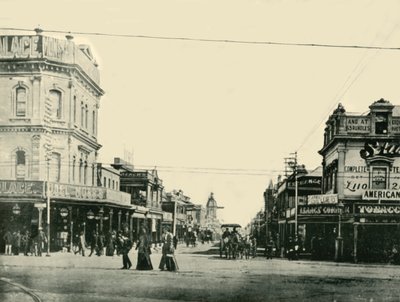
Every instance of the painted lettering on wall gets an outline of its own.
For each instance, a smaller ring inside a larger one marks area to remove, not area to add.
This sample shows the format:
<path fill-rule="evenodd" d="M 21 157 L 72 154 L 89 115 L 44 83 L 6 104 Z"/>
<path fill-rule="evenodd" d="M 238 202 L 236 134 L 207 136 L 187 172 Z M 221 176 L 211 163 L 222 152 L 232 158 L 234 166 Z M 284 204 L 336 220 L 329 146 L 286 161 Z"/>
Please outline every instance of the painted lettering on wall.
<path fill-rule="evenodd" d="M 370 119 L 366 118 L 362 118 L 357 117 L 353 118 L 347 118 L 346 127 L 346 131 L 349 132 L 358 132 L 358 133 L 362 132 L 367 133 L 371 131 L 370 123 Z"/>
<path fill-rule="evenodd" d="M 395 144 L 387 142 L 383 143 L 378 142 L 374 141 L 376 142 L 366 142 L 364 147 L 365 148 L 360 151 L 360 154 L 361 158 L 365 159 L 376 156 L 396 157 L 400 157 L 400 144 Z"/>

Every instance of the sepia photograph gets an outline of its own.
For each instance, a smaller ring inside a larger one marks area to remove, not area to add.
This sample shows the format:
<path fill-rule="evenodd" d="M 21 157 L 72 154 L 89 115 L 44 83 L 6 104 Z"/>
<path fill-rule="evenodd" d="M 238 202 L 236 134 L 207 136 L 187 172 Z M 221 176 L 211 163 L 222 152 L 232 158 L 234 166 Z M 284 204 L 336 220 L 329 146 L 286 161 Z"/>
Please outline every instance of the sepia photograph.
<path fill-rule="evenodd" d="M 111 302 L 140 301 L 147 302 L 192 301 L 201 302 L 400 301 L 400 0 L 73 0 L 0 0 L 0 302 Z"/>

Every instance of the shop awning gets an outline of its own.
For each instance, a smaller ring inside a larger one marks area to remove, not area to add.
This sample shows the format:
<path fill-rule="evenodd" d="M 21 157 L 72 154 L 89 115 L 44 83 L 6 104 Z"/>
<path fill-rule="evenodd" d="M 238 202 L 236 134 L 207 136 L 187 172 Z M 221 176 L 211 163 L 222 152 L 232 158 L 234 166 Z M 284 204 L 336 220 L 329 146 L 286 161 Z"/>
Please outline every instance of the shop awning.
<path fill-rule="evenodd" d="M 141 213 L 136 213 L 136 212 L 132 214 L 132 217 L 135 218 L 145 219 L 147 217 L 145 215 Z"/>

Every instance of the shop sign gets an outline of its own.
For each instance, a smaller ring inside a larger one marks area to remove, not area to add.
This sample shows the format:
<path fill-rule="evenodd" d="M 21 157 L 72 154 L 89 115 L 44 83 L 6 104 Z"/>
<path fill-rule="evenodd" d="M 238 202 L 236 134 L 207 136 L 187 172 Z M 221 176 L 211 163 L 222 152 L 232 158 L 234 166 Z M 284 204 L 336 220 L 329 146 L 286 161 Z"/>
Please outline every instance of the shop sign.
<path fill-rule="evenodd" d="M 41 181 L 11 181 L 13 180 L 7 181 L 0 181 L 0 197 L 10 197 L 14 196 L 25 197 L 42 197 L 44 190 L 44 183 Z"/>
<path fill-rule="evenodd" d="M 347 214 L 351 213 L 351 210 L 349 206 L 344 206 L 344 208 L 339 208 L 338 206 L 334 205 L 307 205 L 305 206 L 299 206 L 298 209 L 298 215 L 305 215 L 309 216 L 318 215 L 332 215 Z"/>
<path fill-rule="evenodd" d="M 365 190 L 362 196 L 362 199 L 367 200 L 393 200 L 400 201 L 400 190 Z"/>
<path fill-rule="evenodd" d="M 349 133 L 369 133 L 371 130 L 370 124 L 370 120 L 369 118 L 361 117 L 348 117 L 346 121 L 346 131 Z"/>
<path fill-rule="evenodd" d="M 391 205 L 377 204 L 373 205 L 367 204 L 356 204 L 355 207 L 355 213 L 358 214 L 374 214 L 383 215 L 387 214 L 391 215 L 396 214 L 400 214 L 400 205 Z"/>
<path fill-rule="evenodd" d="M 74 199 L 78 199 L 101 200 L 106 200 L 106 189 L 102 187 L 97 187 L 81 186 L 64 184 L 54 183 L 49 183 L 50 196 L 51 198 Z"/>
<path fill-rule="evenodd" d="M 317 195 L 308 195 L 308 205 L 319 204 L 337 204 L 338 202 L 338 198 L 337 194 L 321 194 Z"/>
<path fill-rule="evenodd" d="M 382 143 L 375 141 L 373 142 L 366 142 L 363 149 L 360 152 L 360 156 L 364 159 L 370 158 L 376 156 L 396 157 L 400 157 L 400 144 L 395 144 L 387 142 L 383 143 Z"/>
<path fill-rule="evenodd" d="M 322 180 L 321 177 L 308 176 L 304 176 L 300 178 L 299 178 L 297 183 L 299 188 L 304 187 L 318 187 L 318 189 L 321 185 Z M 293 188 L 295 187 L 295 183 L 296 182 L 292 181 L 288 183 L 288 187 Z"/>

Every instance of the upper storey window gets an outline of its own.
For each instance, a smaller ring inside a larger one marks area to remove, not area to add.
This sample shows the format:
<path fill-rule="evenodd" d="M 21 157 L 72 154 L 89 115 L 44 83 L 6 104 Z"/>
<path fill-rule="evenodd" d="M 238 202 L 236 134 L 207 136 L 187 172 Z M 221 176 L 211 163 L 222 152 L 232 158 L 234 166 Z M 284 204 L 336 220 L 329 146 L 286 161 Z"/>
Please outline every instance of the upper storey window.
<path fill-rule="evenodd" d="M 56 119 L 61 119 L 62 117 L 62 95 L 60 91 L 58 90 L 53 89 L 51 90 L 50 91 L 50 98 L 52 105 L 52 117 Z"/>
<path fill-rule="evenodd" d="M 27 102 L 27 92 L 26 88 L 22 87 L 18 87 L 16 90 L 16 116 L 20 117 L 24 117 L 26 116 Z"/>
<path fill-rule="evenodd" d="M 388 132 L 388 114 L 386 113 L 379 113 L 381 114 L 377 114 L 375 120 L 375 133 L 378 134 L 387 134 Z"/>

